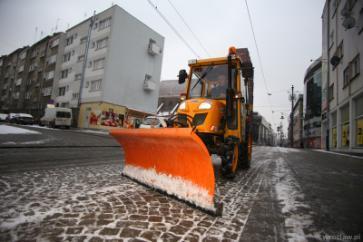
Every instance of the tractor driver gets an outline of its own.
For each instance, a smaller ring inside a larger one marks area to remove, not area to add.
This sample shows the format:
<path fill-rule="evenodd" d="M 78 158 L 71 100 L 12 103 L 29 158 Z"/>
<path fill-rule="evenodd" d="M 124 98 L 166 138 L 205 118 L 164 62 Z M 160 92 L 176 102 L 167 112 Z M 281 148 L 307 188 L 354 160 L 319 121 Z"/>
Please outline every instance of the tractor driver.
<path fill-rule="evenodd" d="M 218 75 L 218 79 L 215 81 L 213 83 L 212 87 L 210 91 L 210 96 L 213 98 L 223 98 L 226 96 L 226 92 L 227 82 L 225 75 L 221 74 L 222 75 Z"/>

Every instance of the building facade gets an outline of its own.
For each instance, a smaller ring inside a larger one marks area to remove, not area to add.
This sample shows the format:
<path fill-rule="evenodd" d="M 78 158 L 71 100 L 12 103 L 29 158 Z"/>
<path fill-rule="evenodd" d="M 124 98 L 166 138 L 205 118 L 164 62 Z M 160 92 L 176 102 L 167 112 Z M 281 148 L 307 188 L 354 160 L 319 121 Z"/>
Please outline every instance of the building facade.
<path fill-rule="evenodd" d="M 29 47 L 27 46 L 18 49 L 6 56 L 2 56 L 1 61 L 1 70 L 2 75 L 1 79 L 0 88 L 1 92 L 0 107 L 3 112 L 20 112 L 23 110 L 24 100 L 24 85 L 26 78 L 27 74 L 28 62 L 28 57 L 27 55 Z"/>
<path fill-rule="evenodd" d="M 8 55 L 0 57 L 0 89 L 1 93 L 0 106 L 0 112 L 25 112 L 33 114 L 37 118 L 41 117 L 47 104 L 63 107 L 67 107 L 73 109 L 74 125 L 87 128 L 106 128 L 110 126 L 122 126 L 124 121 L 130 121 L 135 117 L 141 117 L 146 114 L 156 112 L 159 93 L 159 87 L 164 44 L 164 37 L 147 26 L 118 6 L 114 6 L 85 20 L 69 29 L 64 33 L 58 33 L 44 38 L 31 46 L 19 49 Z"/>
<path fill-rule="evenodd" d="M 361 56 L 363 52 L 363 2 L 355 0 L 340 1 L 336 0 L 327 0 L 323 11 L 322 20 L 323 43 L 322 64 L 322 148 L 329 149 L 335 151 L 354 153 L 363 153 L 363 78 L 361 74 L 362 66 Z"/>
<path fill-rule="evenodd" d="M 275 137 L 271 124 L 267 122 L 265 118 L 257 112 L 253 112 L 252 130 L 253 138 L 253 143 L 257 145 L 275 145 Z"/>
<path fill-rule="evenodd" d="M 159 88 L 164 41 L 163 37 L 132 16 L 121 8 L 116 5 L 82 22 L 66 31 L 65 45 L 59 80 L 56 85 L 55 102 L 57 106 L 68 107 L 75 110 L 75 116 L 79 116 L 78 126 L 86 128 L 101 128 L 109 126 L 123 126 L 123 122 L 129 118 L 140 117 L 144 113 L 151 113 L 156 112 L 159 93 Z"/>
<path fill-rule="evenodd" d="M 291 147 L 298 148 L 304 148 L 303 131 L 304 131 L 303 126 L 303 119 L 304 115 L 303 108 L 304 99 L 303 98 L 303 94 L 299 94 L 293 108 L 292 113 L 290 113 L 290 118 L 292 114 L 293 119 L 292 120 L 293 122 L 291 123 L 291 117 L 290 119 L 288 131 L 289 142 L 289 146 Z"/>
<path fill-rule="evenodd" d="M 304 79 L 304 99 L 303 111 L 304 115 L 303 124 L 303 142 L 305 148 L 313 148 L 320 149 L 321 145 L 321 92 L 321 57 L 309 66 L 306 72 Z"/>
<path fill-rule="evenodd" d="M 37 119 L 41 118 L 44 114 L 44 110 L 48 104 L 53 104 L 52 96 L 55 92 L 54 87 L 55 81 L 59 75 L 60 69 L 60 60 L 63 53 L 64 33 L 56 33 L 51 36 L 48 36 L 42 39 L 30 47 L 28 52 L 29 66 L 27 79 L 25 83 L 25 96 L 24 111 L 33 115 Z"/>
<path fill-rule="evenodd" d="M 186 92 L 186 83 L 180 84 L 179 85 L 178 80 L 174 79 L 176 80 L 164 80 L 160 82 L 159 95 L 158 106 L 162 105 L 161 112 L 170 112 L 180 101 L 180 94 Z"/>

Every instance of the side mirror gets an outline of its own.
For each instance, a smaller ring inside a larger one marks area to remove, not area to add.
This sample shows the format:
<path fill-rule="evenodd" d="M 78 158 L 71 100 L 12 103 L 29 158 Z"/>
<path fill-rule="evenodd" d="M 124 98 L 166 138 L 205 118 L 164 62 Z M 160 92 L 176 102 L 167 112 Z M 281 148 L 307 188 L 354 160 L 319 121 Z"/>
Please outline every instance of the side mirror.
<path fill-rule="evenodd" d="M 185 69 L 183 69 L 179 71 L 178 79 L 178 83 L 181 84 L 183 84 L 188 75 Z"/>

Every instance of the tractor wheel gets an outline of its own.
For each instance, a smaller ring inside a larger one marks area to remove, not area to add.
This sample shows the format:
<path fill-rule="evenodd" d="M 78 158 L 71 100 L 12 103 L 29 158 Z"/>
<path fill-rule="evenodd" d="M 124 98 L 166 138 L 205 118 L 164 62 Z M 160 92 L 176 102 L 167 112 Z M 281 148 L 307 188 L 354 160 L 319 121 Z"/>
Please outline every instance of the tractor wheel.
<path fill-rule="evenodd" d="M 240 147 L 239 160 L 239 164 L 238 168 L 241 169 L 249 169 L 250 167 L 250 159 L 248 147 L 248 143 L 243 143 L 239 145 Z"/>
<path fill-rule="evenodd" d="M 227 152 L 226 153 L 222 159 L 222 173 L 224 177 L 232 179 L 234 178 L 236 173 L 239 166 L 240 148 L 238 144 L 234 144 L 233 147 L 233 149 Z"/>

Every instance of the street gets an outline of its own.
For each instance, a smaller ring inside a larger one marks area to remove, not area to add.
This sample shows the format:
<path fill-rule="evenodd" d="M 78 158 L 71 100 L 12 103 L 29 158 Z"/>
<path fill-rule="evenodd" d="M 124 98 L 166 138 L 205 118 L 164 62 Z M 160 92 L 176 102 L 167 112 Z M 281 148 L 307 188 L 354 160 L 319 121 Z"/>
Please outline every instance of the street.
<path fill-rule="evenodd" d="M 115 141 L 106 134 L 99 132 L 82 132 L 78 130 L 58 130 L 29 126 L 13 126 L 36 132 L 34 133 L 0 134 L 0 241 L 154 241 L 158 240 L 173 241 L 327 241 L 360 241 L 363 237 L 363 196 L 362 192 L 363 180 L 363 159 L 320 151 L 261 146 L 254 146 L 251 167 L 248 171 L 240 171 L 233 181 L 217 177 L 217 199 L 224 204 L 223 216 L 219 217 L 209 215 L 195 208 L 136 183 L 120 175 L 123 162 L 123 152 Z"/>

